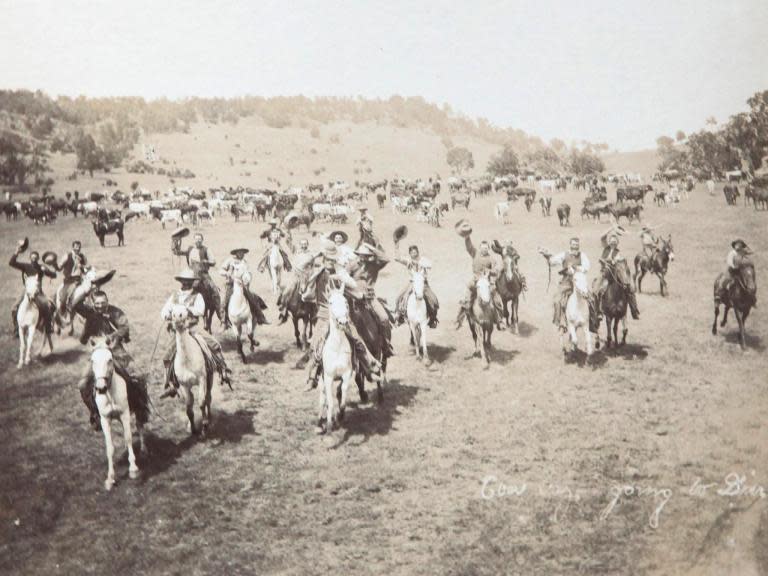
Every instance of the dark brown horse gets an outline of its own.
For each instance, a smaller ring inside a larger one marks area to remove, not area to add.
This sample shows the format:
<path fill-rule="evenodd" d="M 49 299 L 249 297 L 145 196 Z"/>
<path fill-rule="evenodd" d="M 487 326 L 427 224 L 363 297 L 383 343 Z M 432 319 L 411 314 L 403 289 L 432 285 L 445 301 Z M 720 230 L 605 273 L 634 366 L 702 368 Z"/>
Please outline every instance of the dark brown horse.
<path fill-rule="evenodd" d="M 497 321 L 497 316 L 496 309 L 493 303 L 493 296 L 491 288 L 491 280 L 488 274 L 482 274 L 476 282 L 476 295 L 472 308 L 472 313 L 467 317 L 470 330 L 475 346 L 474 356 L 481 357 L 480 347 L 478 345 L 478 328 L 482 333 L 482 356 L 485 361 L 484 369 L 488 369 L 490 364 L 490 351 L 492 348 L 492 334 Z"/>
<path fill-rule="evenodd" d="M 498 277 L 496 281 L 496 287 L 502 301 L 503 307 L 504 319 L 507 325 L 511 327 L 514 333 L 518 333 L 518 327 L 519 319 L 518 314 L 519 296 L 523 288 L 523 281 L 517 269 L 516 260 L 510 253 L 508 248 L 504 247 L 502 251 L 502 260 L 504 268 L 502 272 Z"/>
<path fill-rule="evenodd" d="M 671 234 L 667 239 L 659 238 L 661 245 L 655 252 L 653 257 L 649 257 L 647 253 L 643 252 L 637 254 L 634 261 L 635 272 L 633 278 L 636 284 L 638 292 L 642 291 L 642 281 L 646 273 L 650 271 L 656 275 L 660 281 L 660 292 L 662 296 L 667 296 L 667 284 L 665 278 L 668 268 L 669 262 L 674 260 L 674 252 L 671 239 Z"/>
<path fill-rule="evenodd" d="M 606 336 L 607 342 L 606 346 L 610 348 L 613 342 L 622 346 L 626 343 L 626 338 L 628 331 L 626 323 L 626 317 L 628 305 L 628 300 L 624 288 L 619 281 L 617 276 L 616 263 L 600 259 L 603 266 L 602 276 L 603 280 L 607 280 L 608 284 L 606 289 L 602 296 L 601 303 L 601 309 L 605 317 L 606 325 Z M 620 344 L 618 340 L 618 328 L 620 321 L 622 325 L 622 339 Z M 619 265 L 625 265 L 623 261 Z"/>
<path fill-rule="evenodd" d="M 124 246 L 124 223 L 122 219 L 115 219 L 111 220 L 92 221 L 94 231 L 98 238 L 101 246 L 105 247 L 105 236 L 107 235 L 116 234 L 118 239 L 118 246 Z"/>
<path fill-rule="evenodd" d="M 357 298 L 350 298 L 351 302 L 350 311 L 350 318 L 355 326 L 360 337 L 363 341 L 369 352 L 381 365 L 381 380 L 377 382 L 378 401 L 382 401 L 384 397 L 383 387 L 386 383 L 386 371 L 388 358 L 392 355 L 391 336 L 391 323 L 382 324 L 376 313 L 366 300 Z M 365 378 L 362 370 L 358 369 L 354 374 L 362 403 L 368 402 L 368 395 L 364 388 Z"/>
<path fill-rule="evenodd" d="M 313 302 L 306 302 L 302 300 L 301 295 L 305 288 L 305 279 L 297 277 L 289 287 L 279 296 L 278 305 L 284 298 L 287 312 L 291 315 L 297 347 L 305 350 L 309 349 L 309 340 L 313 335 L 313 328 L 317 319 L 317 305 Z M 300 333 L 299 326 L 299 321 L 303 322 L 303 329 Z"/>
<path fill-rule="evenodd" d="M 745 322 L 756 302 L 756 282 L 754 265 L 751 261 L 744 259 L 739 265 L 737 273 L 734 278 L 730 278 L 728 273 L 720 273 L 714 283 L 714 321 L 712 327 L 712 334 L 717 335 L 717 322 L 721 302 L 725 307 L 723 317 L 720 326 L 725 327 L 729 310 L 733 308 L 739 327 L 739 341 L 742 349 L 746 348 L 745 333 Z"/>

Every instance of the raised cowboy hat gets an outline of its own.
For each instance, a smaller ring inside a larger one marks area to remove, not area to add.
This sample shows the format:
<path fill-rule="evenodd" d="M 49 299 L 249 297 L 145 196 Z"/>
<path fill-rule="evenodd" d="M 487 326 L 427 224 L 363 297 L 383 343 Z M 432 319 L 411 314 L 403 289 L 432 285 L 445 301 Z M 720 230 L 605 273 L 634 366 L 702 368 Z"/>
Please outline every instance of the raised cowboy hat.
<path fill-rule="evenodd" d="M 348 242 L 348 235 L 346 232 L 339 230 L 335 230 L 337 231 L 332 231 L 328 236 L 332 241 L 335 239 L 336 235 L 341 235 L 343 240 L 343 244 Z"/>
<path fill-rule="evenodd" d="M 495 239 L 491 242 L 491 248 L 494 252 L 498 254 L 502 254 L 502 250 L 503 248 L 499 241 Z"/>
<path fill-rule="evenodd" d="M 245 248 L 238 248 L 231 250 L 230 254 L 233 255 L 237 255 L 238 253 L 247 254 L 249 251 L 249 249 Z"/>
<path fill-rule="evenodd" d="M 393 233 L 393 239 L 396 244 L 403 239 L 408 235 L 408 229 L 406 225 L 401 225 L 396 227 Z"/>
<path fill-rule="evenodd" d="M 26 251 L 29 246 L 29 241 L 28 237 L 24 237 L 22 241 L 21 239 L 19 242 L 20 253 Z"/>
<path fill-rule="evenodd" d="M 198 280 L 194 273 L 190 268 L 185 269 L 177 275 L 175 277 L 176 280 L 182 282 L 189 281 L 193 281 Z"/>
<path fill-rule="evenodd" d="M 455 223 L 455 228 L 457 233 L 461 236 L 467 238 L 472 232 L 472 228 L 469 222 L 465 219 L 461 219 Z"/>
<path fill-rule="evenodd" d="M 54 251 L 45 251 L 42 256 L 42 261 L 46 264 L 55 268 L 58 268 L 57 255 Z"/>
<path fill-rule="evenodd" d="M 97 272 L 93 280 L 92 284 L 99 287 L 105 284 L 111 280 L 114 276 L 117 270 L 111 270 L 106 272 Z"/>
<path fill-rule="evenodd" d="M 183 227 L 173 233 L 172 234 L 171 236 L 176 239 L 179 239 L 187 237 L 190 233 L 190 232 L 189 228 L 185 227 Z"/>

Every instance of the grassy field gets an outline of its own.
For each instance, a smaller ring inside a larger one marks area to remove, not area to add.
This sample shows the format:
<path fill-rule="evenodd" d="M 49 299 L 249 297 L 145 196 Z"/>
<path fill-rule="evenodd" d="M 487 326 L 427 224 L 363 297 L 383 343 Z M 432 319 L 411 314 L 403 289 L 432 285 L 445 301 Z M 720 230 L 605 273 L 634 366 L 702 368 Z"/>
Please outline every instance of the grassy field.
<path fill-rule="evenodd" d="M 690 200 L 670 210 L 648 206 L 643 217 L 672 235 L 676 256 L 668 276 L 670 297 L 660 297 L 656 281 L 647 280 L 639 302 L 643 318 L 629 323 L 628 345 L 618 352 L 599 352 L 593 365 L 564 364 L 552 320 L 545 265 L 536 248 L 565 249 L 569 236 L 580 235 L 585 250 L 596 263 L 604 225 L 575 218 L 568 229 L 516 204 L 511 224 L 502 226 L 492 218 L 493 197 L 473 203 L 469 212 L 451 212 L 441 230 L 407 219 L 410 237 L 436 265 L 431 282 L 441 302 L 441 325 L 428 335 L 435 364 L 429 370 L 409 355 L 407 328 L 397 329 L 384 403 L 351 406 L 343 429 L 326 438 L 315 436 L 316 392 L 307 392 L 289 326 L 278 326 L 266 276 L 257 275 L 254 288 L 268 299 L 272 324 L 259 332 L 260 346 L 246 367 L 235 356 L 233 338 L 214 326 L 236 375 L 234 392 L 215 387 L 212 437 L 203 444 L 188 437 L 180 401 L 159 401 L 149 427 L 149 455 L 140 455 L 141 481 L 127 480 L 127 462 L 120 443 L 119 483 L 110 494 L 103 491 L 106 464 L 103 436 L 90 431 L 75 383 L 88 355 L 74 338 L 55 338 L 55 353 L 16 372 L 17 345 L 5 320 L 0 327 L 3 406 L 0 410 L 0 572 L 10 574 L 314 574 L 330 570 L 353 574 L 768 574 L 768 511 L 757 491 L 728 496 L 728 474 L 744 475 L 747 486 L 768 486 L 768 436 L 765 425 L 768 327 L 763 296 L 748 323 L 748 351 L 739 350 L 733 322 L 717 338 L 711 335 L 713 279 L 722 270 L 730 240 L 740 235 L 754 248 L 759 283 L 768 264 L 767 215 L 748 208 L 731 207 L 697 187 Z M 155 375 L 150 391 L 156 399 L 165 334 L 150 366 L 161 306 L 175 287 L 168 232 L 155 223 L 129 222 L 125 248 L 100 248 L 87 222 L 66 217 L 51 228 L 0 222 L 0 235 L 7 259 L 19 237 L 29 235 L 33 249 L 64 252 L 74 238 L 83 239 L 85 253 L 96 266 L 119 270 L 107 288 L 112 302 L 126 311 L 132 323 L 131 350 L 139 363 Z M 521 334 L 494 333 L 493 364 L 487 372 L 472 354 L 468 328 L 455 332 L 452 323 L 471 265 L 451 224 L 464 215 L 470 218 L 477 238 L 515 241 L 530 288 L 520 306 Z M 257 237 L 263 226 L 224 218 L 202 231 L 219 261 L 235 246 L 248 246 L 253 266 L 263 249 Z M 0 273 L 0 309 L 8 311 L 22 288 L 17 274 L 5 266 Z M 392 302 L 407 278 L 394 262 L 385 269 L 377 291 Z M 402 220 L 372 207 L 377 232 L 386 240 Z M 621 245 L 630 258 L 641 248 L 635 223 Z M 209 168 L 179 153 L 178 165 L 204 175 L 215 167 Z M 581 195 L 570 190 L 555 197 L 578 210 Z M 315 181 L 305 163 L 295 182 Z M 391 175 L 393 165 L 375 164 L 375 175 Z M 429 174 L 416 161 L 402 173 Z M 291 162 L 275 159 L 274 175 Z M 229 184 L 230 173 L 210 178 Z"/>

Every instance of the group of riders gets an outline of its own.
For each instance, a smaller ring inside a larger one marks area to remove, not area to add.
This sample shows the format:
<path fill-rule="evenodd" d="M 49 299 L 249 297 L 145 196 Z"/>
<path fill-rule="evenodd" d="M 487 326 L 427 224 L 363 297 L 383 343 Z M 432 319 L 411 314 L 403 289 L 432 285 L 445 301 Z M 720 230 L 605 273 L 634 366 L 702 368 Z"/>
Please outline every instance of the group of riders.
<path fill-rule="evenodd" d="M 380 381 L 382 361 L 392 355 L 391 329 L 406 320 L 406 306 L 412 287 L 410 280 L 398 296 L 393 310 L 375 292 L 380 271 L 391 261 L 373 229 L 373 218 L 363 207 L 357 222 L 359 239 L 353 248 L 345 231 L 334 231 L 324 237 L 322 249 L 310 251 L 308 239 L 301 239 L 295 251 L 289 231 L 282 229 L 274 218 L 261 237 L 270 243 L 257 267 L 264 272 L 272 249 L 278 249 L 285 270 L 294 272 L 277 299 L 280 325 L 287 320 L 291 303 L 299 302 L 311 306 L 314 332 L 308 360 L 307 383 L 314 389 L 322 372 L 322 352 L 329 329 L 328 295 L 331 288 L 343 288 L 350 305 L 351 321 L 341 326 L 350 342 L 357 368 L 368 381 Z M 86 321 L 79 341 L 84 345 L 93 337 L 109 338 L 116 370 L 132 386 L 146 394 L 146 377 L 136 367 L 125 345 L 131 341 L 129 323 L 125 312 L 110 302 L 102 286 L 109 278 L 91 280 L 87 294 L 76 293 L 90 267 L 78 240 L 60 265 L 53 253 L 30 252 L 29 262 L 18 261 L 29 242 L 20 242 L 8 265 L 21 272 L 23 280 L 36 276 L 39 290 L 33 297 L 40 312 L 40 324 L 51 327 L 64 313 L 81 315 Z M 183 233 L 174 233 L 171 252 L 185 258 L 187 267 L 174 277 L 180 285 L 162 308 L 161 317 L 171 331 L 171 311 L 177 304 L 186 307 L 193 334 L 213 369 L 219 373 L 222 383 L 231 383 L 231 373 L 218 341 L 208 331 L 194 329 L 209 310 L 228 327 L 227 309 L 235 281 L 241 284 L 256 324 L 267 324 L 265 301 L 249 289 L 251 278 L 246 248 L 234 248 L 219 270 L 227 283 L 223 302 L 209 272 L 217 263 L 202 234 L 195 234 L 193 244 L 182 250 Z M 519 255 L 510 241 L 505 245 L 484 240 L 475 247 L 470 224 L 462 219 L 455 226 L 471 259 L 472 276 L 461 301 L 456 326 L 472 316 L 478 278 L 496 278 L 502 269 L 494 253 L 510 260 L 523 288 L 526 280 L 517 269 Z M 602 274 L 595 281 L 590 299 L 590 330 L 595 332 L 600 320 L 600 302 L 612 278 L 624 289 L 633 319 L 640 318 L 629 268 L 618 246 L 625 229 L 615 225 L 602 236 L 601 268 L 611 267 L 613 275 Z M 577 237 L 571 239 L 568 250 L 555 254 L 539 248 L 551 268 L 560 268 L 559 288 L 554 301 L 553 323 L 565 332 L 565 306 L 573 288 L 573 274 L 589 272 L 591 264 Z M 399 243 L 407 234 L 406 226 L 399 226 L 393 236 L 395 248 L 394 261 L 425 277 L 424 296 L 429 327 L 437 326 L 439 303 L 427 280 L 433 266 L 416 245 L 409 246 L 407 256 L 400 254 Z M 78 384 L 94 430 L 101 427 L 94 397 L 94 379 L 90 361 Z M 724 292 L 737 277 L 739 266 L 752 252 L 743 240 L 736 239 L 726 259 L 728 273 L 720 288 Z M 163 360 L 166 378 L 162 397 L 176 396 L 177 386 L 173 369 L 176 344 L 172 338 Z M 660 243 L 651 226 L 645 225 L 640 234 L 645 258 L 653 259 Z M 60 271 L 64 279 L 55 304 L 42 293 L 43 277 L 55 278 Z M 492 299 L 498 329 L 504 330 L 501 296 L 492 288 Z M 18 333 L 16 318 L 21 296 L 13 311 L 14 333 Z M 281 246 L 284 239 L 292 254 Z"/>

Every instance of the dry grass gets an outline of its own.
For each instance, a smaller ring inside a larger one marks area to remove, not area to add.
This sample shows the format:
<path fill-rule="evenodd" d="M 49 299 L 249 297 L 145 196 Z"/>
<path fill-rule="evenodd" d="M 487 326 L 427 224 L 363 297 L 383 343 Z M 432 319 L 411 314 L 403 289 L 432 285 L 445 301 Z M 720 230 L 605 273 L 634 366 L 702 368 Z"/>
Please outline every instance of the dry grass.
<path fill-rule="evenodd" d="M 563 248 L 572 234 L 580 235 L 587 253 L 596 261 L 602 225 L 577 219 L 568 230 L 516 204 L 510 226 L 501 226 L 492 219 L 493 198 L 473 203 L 469 216 L 479 238 L 513 239 L 531 290 L 520 306 L 521 335 L 494 334 L 494 365 L 484 373 L 473 351 L 467 328 L 455 333 L 451 323 L 471 266 L 451 223 L 465 212 L 452 213 L 439 231 L 409 220 L 410 236 L 436 264 L 432 283 L 442 303 L 441 326 L 429 334 L 435 365 L 429 370 L 408 355 L 406 328 L 397 329 L 385 401 L 380 405 L 353 405 L 343 429 L 328 439 L 313 434 L 316 394 L 304 392 L 304 373 L 292 368 L 298 357 L 288 326 L 264 328 L 252 365 L 240 365 L 229 336 L 222 337 L 237 378 L 234 392 L 215 390 L 213 436 L 206 444 L 188 439 L 181 405 L 166 399 L 151 422 L 150 455 L 139 457 L 144 479 L 130 482 L 124 455 L 118 471 L 121 481 L 112 493 L 104 493 L 105 460 L 102 437 L 90 431 L 75 385 L 86 355 L 74 339 L 56 339 L 55 355 L 20 373 L 14 369 L 17 349 L 4 321 L 0 328 L 3 407 L 0 411 L 0 572 L 16 574 L 138 573 L 153 574 L 314 574 L 334 569 L 353 574 L 766 574 L 765 538 L 768 522 L 764 499 L 689 496 L 686 491 L 696 478 L 718 483 L 731 471 L 747 474 L 750 482 L 768 484 L 765 377 L 768 336 L 763 300 L 748 322 L 750 348 L 742 354 L 734 340 L 734 324 L 718 337 L 711 336 L 711 287 L 732 236 L 744 236 L 755 250 L 758 271 L 767 268 L 766 214 L 731 207 L 697 189 L 692 199 L 676 209 L 648 208 L 644 217 L 672 233 L 677 256 L 669 275 L 670 297 L 659 297 L 657 282 L 645 281 L 649 294 L 640 295 L 641 321 L 630 323 L 629 346 L 620 352 L 600 353 L 594 365 L 563 364 L 551 319 L 546 272 L 536 247 Z M 34 248 L 63 250 L 77 237 L 93 263 L 120 270 L 108 288 L 112 301 L 127 312 L 132 322 L 132 350 L 141 366 L 149 362 L 162 303 L 174 287 L 168 237 L 156 224 L 128 223 L 126 248 L 100 248 L 85 221 L 67 219 L 50 228 L 0 223 L 3 245 L 9 253 L 16 238 L 28 233 Z M 204 232 L 219 259 L 236 244 L 250 247 L 252 264 L 261 252 L 257 226 L 223 220 Z M 653 496 L 626 497 L 601 521 L 615 485 L 674 490 L 655 530 L 648 525 L 654 507 Z M 483 500 L 480 483 L 489 474 L 509 484 L 529 484 L 524 496 Z M 5 267 L 0 275 L 0 308 L 8 310 L 21 289 L 17 275 Z M 393 300 L 406 278 L 397 263 L 389 265 L 380 281 L 379 293 Z M 372 208 L 378 232 L 388 239 L 397 222 L 390 213 Z M 278 155 L 259 157 L 264 174 L 278 174 Z M 640 248 L 635 224 L 622 246 L 631 256 Z M 574 501 L 557 496 L 550 484 L 572 489 Z M 268 278 L 257 276 L 256 291 L 268 295 Z M 206 174 L 195 157 L 178 164 Z M 392 170 L 364 151 L 379 174 Z M 234 127 L 230 140 L 254 148 Z M 567 191 L 562 199 L 578 207 L 578 194 Z M 229 151 L 222 151 L 218 169 L 224 174 Z M 152 368 L 160 365 L 163 337 Z M 296 172 L 306 180 L 310 164 Z M 339 148 L 351 145 L 346 133 Z"/>

